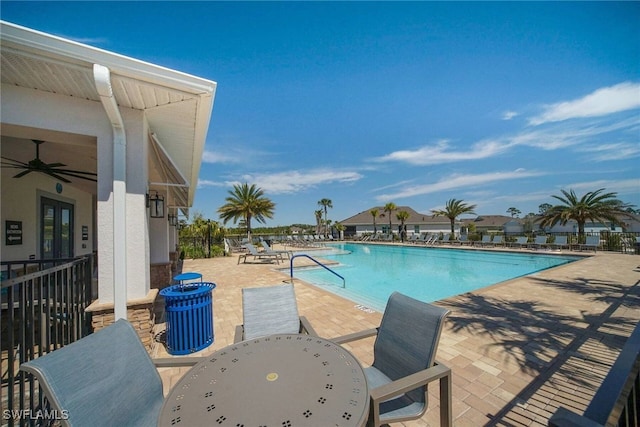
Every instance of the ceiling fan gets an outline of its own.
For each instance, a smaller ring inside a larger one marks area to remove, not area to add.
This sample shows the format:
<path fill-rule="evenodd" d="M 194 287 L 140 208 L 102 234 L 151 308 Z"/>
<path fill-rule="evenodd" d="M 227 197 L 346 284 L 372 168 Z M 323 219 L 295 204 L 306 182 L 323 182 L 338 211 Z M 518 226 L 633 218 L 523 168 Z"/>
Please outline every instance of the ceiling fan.
<path fill-rule="evenodd" d="M 96 177 L 96 173 L 67 169 L 63 169 L 66 165 L 62 163 L 46 163 L 41 160 L 39 156 L 39 147 L 46 141 L 38 140 L 32 140 L 36 145 L 36 157 L 32 160 L 26 163 L 21 161 L 2 156 L 2 167 L 8 168 L 25 169 L 13 177 L 20 178 L 32 172 L 40 172 L 48 175 L 66 183 L 72 182 L 64 176 L 67 176 L 97 182 Z"/>

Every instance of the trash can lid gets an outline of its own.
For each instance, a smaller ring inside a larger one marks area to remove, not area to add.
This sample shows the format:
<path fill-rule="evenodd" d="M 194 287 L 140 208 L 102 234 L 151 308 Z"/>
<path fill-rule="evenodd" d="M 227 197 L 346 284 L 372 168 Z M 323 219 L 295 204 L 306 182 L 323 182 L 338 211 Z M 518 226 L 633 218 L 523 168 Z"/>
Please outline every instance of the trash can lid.
<path fill-rule="evenodd" d="M 178 281 L 189 280 L 200 279 L 202 278 L 202 274 L 195 272 L 187 272 L 175 276 L 174 275 L 173 280 Z"/>
<path fill-rule="evenodd" d="M 192 282 L 190 283 L 173 285 L 163 289 L 158 293 L 164 297 L 174 298 L 177 297 L 191 297 L 210 292 L 216 287 L 216 284 L 209 282 Z"/>

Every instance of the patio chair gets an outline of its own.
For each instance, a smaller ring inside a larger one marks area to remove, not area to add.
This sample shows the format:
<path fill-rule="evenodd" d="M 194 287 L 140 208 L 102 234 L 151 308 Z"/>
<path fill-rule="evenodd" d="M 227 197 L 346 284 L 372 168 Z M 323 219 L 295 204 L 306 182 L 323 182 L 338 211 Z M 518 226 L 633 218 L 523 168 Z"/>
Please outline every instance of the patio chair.
<path fill-rule="evenodd" d="M 140 340 L 137 333 L 128 321 L 121 319 L 101 330 L 54 351 L 22 364 L 20 369 L 36 378 L 50 406 L 47 410 L 69 415 L 61 424 L 71 426 L 106 426 L 121 425 L 156 426 L 163 401 L 163 385 L 156 366 L 193 366 L 203 358 L 177 358 L 159 359 L 155 365 Z"/>
<path fill-rule="evenodd" d="M 480 246 L 491 245 L 492 243 L 492 235 L 483 235 L 481 240 L 479 243 Z"/>
<path fill-rule="evenodd" d="M 600 246 L 600 236 L 598 235 L 588 235 L 590 236 L 586 236 L 586 240 L 584 244 L 580 244 L 579 247 L 580 251 L 581 251 L 586 248 L 591 248 L 596 252 L 598 247 Z"/>
<path fill-rule="evenodd" d="M 305 333 L 311 335 L 318 336 L 305 316 L 299 316 L 294 288 L 292 284 L 265 287 L 242 289 L 243 313 L 243 324 L 236 327 L 234 342 L 238 342 L 275 334 L 292 334 Z"/>
<path fill-rule="evenodd" d="M 517 247 L 522 248 L 527 246 L 528 242 L 528 237 L 526 236 L 517 236 L 516 239 L 516 241 L 512 243 L 511 244 L 512 247 Z"/>
<path fill-rule="evenodd" d="M 553 242 L 548 244 L 549 247 L 558 249 L 559 250 L 563 248 L 564 247 L 569 247 L 567 240 L 567 236 L 565 235 L 561 235 L 559 236 L 555 236 L 554 240 Z"/>
<path fill-rule="evenodd" d="M 428 401 L 428 384 L 440 379 L 440 423 L 444 426 L 452 426 L 452 412 L 451 390 L 452 384 L 451 369 L 434 361 L 444 320 L 450 311 L 439 307 L 413 299 L 395 291 L 389 299 L 379 328 L 339 337 L 331 341 L 341 344 L 376 335 L 374 346 L 374 360 L 372 366 L 365 369 L 370 392 L 370 406 L 369 425 L 378 426 L 390 423 L 420 418 L 427 411 Z"/>
<path fill-rule="evenodd" d="M 247 257 L 252 256 L 254 260 L 258 259 L 262 259 L 275 260 L 278 265 L 280 261 L 284 261 L 282 254 L 274 253 L 258 252 L 257 248 L 253 244 L 249 243 L 245 243 L 244 246 L 248 251 L 248 253 L 242 254 L 239 255 L 237 264 L 239 264 L 241 259 L 243 260 L 243 263 L 246 263 Z"/>
<path fill-rule="evenodd" d="M 273 254 L 280 255 L 283 257 L 287 256 L 287 259 L 290 259 L 292 255 L 292 251 L 284 250 L 274 250 L 266 241 L 262 240 L 261 243 L 262 246 L 265 254 Z"/>
<path fill-rule="evenodd" d="M 535 237 L 534 241 L 530 246 L 535 249 L 540 248 L 541 248 L 547 244 L 547 236 L 545 235 L 540 235 Z"/>

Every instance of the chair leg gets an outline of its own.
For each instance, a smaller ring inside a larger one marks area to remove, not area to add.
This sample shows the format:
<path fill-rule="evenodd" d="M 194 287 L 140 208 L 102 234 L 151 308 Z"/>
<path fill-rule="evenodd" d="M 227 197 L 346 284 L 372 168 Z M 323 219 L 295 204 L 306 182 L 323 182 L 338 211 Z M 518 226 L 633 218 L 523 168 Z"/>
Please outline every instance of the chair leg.
<path fill-rule="evenodd" d="M 452 418 L 452 382 L 451 371 L 449 374 L 441 378 L 439 382 L 440 384 L 440 425 L 442 426 L 453 427 Z"/>

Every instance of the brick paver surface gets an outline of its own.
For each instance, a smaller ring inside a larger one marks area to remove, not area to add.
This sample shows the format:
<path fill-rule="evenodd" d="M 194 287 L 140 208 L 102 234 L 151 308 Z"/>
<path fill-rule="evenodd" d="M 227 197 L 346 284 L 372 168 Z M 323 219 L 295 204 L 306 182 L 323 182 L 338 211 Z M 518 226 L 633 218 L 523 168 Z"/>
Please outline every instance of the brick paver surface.
<path fill-rule="evenodd" d="M 559 405 L 565 406 L 579 413 L 583 412 L 640 317 L 640 256 L 598 253 L 583 260 L 440 301 L 435 303 L 450 310 L 441 338 L 437 359 L 453 370 L 453 416 L 455 426 L 543 426 Z M 214 294 L 214 318 L 215 340 L 211 346 L 195 355 L 205 355 L 233 343 L 234 328 L 242 321 L 241 288 L 282 284 L 289 279 L 288 263 L 279 265 L 287 272 L 278 271 L 275 264 L 251 263 L 237 265 L 237 256 L 184 262 L 182 270 L 202 272 L 204 280 L 216 283 Z M 380 325 L 381 314 L 295 279 L 295 289 L 300 313 L 308 318 L 320 336 L 330 338 Z M 393 426 L 439 426 L 438 388 L 435 384 L 430 387 L 429 409 L 422 419 Z M 372 363 L 372 338 L 345 346 L 365 365 Z M 160 368 L 166 393 L 187 372 L 186 368 L 176 369 Z M 154 349 L 154 357 L 167 357 L 164 346 L 159 342 Z M 165 326 L 159 322 L 157 328 L 160 332 Z"/>

